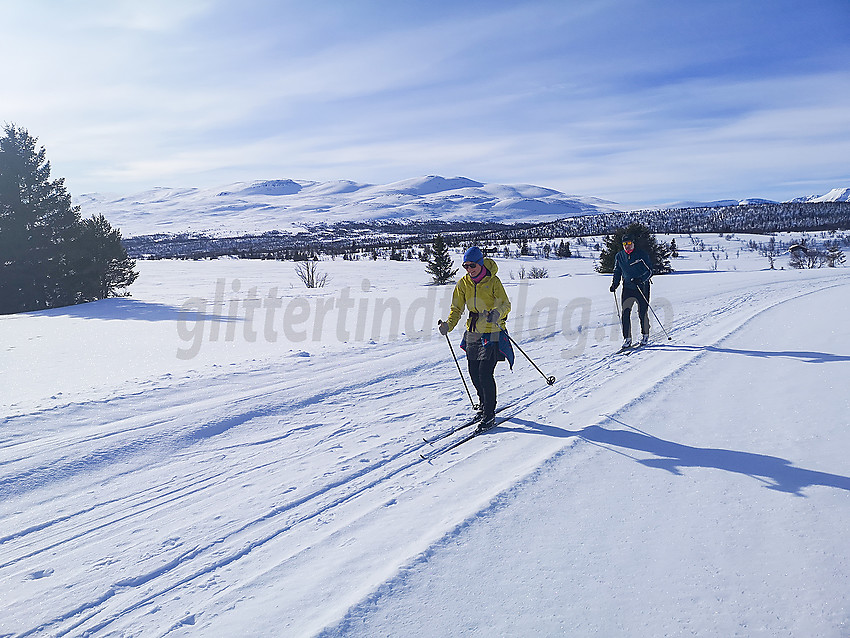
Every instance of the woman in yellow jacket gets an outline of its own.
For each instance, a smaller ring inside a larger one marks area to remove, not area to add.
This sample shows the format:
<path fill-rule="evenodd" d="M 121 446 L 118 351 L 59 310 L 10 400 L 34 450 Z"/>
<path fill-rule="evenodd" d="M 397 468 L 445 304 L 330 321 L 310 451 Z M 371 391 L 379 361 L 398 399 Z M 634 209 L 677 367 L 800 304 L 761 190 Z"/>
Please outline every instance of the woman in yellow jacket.
<path fill-rule="evenodd" d="M 453 330 L 460 320 L 464 307 L 470 311 L 466 326 L 466 331 L 460 347 L 466 351 L 469 373 L 479 398 L 481 421 L 478 427 L 479 432 L 488 429 L 495 424 L 496 391 L 494 372 L 497 361 L 508 359 L 512 368 L 513 354 L 505 329 L 505 324 L 511 305 L 504 288 L 497 275 L 498 267 L 493 260 L 485 257 L 479 248 L 473 246 L 464 253 L 463 266 L 467 272 L 458 282 L 454 291 L 448 320 L 439 322 L 439 331 L 444 335 Z"/>

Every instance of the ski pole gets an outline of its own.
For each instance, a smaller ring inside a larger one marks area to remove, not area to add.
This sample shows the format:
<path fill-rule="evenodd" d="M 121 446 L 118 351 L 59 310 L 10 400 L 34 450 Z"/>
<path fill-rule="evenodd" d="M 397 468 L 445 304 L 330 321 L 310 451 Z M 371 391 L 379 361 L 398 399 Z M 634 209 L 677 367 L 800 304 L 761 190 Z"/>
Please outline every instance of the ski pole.
<path fill-rule="evenodd" d="M 511 343 L 519 349 L 519 350 L 533 366 L 543 377 L 550 386 L 554 384 L 556 380 L 554 376 L 547 376 L 537 365 L 521 347 L 516 342 L 510 335 L 506 330 L 505 333 Z"/>
<path fill-rule="evenodd" d="M 615 305 L 619 319 L 622 320 L 622 317 L 620 309 L 616 291 L 613 291 L 614 301 L 615 299 Z"/>
<path fill-rule="evenodd" d="M 644 301 L 652 312 L 656 319 L 656 320 L 661 327 L 668 339 L 668 340 L 672 340 L 672 338 L 666 330 L 651 305 L 650 305 L 648 300 L 638 285 L 637 289 Z"/>
<path fill-rule="evenodd" d="M 475 404 L 468 386 L 463 374 L 449 337 L 446 333 L 445 337 L 450 349 L 453 358 L 455 362 L 461 379 L 465 388 L 474 410 L 477 410 L 478 408 L 477 404 Z M 441 320 L 438 325 L 442 323 Z"/>

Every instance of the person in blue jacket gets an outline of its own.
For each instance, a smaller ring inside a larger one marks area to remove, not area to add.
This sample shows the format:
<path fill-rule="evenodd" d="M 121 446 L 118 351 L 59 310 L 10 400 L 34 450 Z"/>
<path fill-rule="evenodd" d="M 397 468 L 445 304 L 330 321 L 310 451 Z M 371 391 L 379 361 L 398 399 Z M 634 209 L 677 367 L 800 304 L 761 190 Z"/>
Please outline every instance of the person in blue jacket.
<path fill-rule="evenodd" d="M 647 252 L 635 246 L 634 236 L 626 234 L 622 239 L 623 250 L 619 251 L 615 257 L 615 264 L 612 283 L 610 290 L 613 294 L 616 290 L 622 278 L 623 283 L 622 298 L 622 331 L 624 339 L 623 348 L 628 348 L 632 345 L 631 332 L 631 309 L 637 304 L 641 328 L 641 345 L 646 344 L 649 337 L 650 327 L 648 315 L 650 292 L 650 280 L 653 273 L 651 259 Z"/>

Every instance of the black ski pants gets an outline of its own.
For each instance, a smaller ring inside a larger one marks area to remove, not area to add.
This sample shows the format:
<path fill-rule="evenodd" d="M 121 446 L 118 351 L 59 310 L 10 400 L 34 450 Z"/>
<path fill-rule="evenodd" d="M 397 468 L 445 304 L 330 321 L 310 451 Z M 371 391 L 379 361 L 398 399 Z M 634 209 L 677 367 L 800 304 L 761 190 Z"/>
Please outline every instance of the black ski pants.
<path fill-rule="evenodd" d="M 631 312 L 633 307 L 637 305 L 642 334 L 649 334 L 650 328 L 648 315 L 650 292 L 650 287 L 649 282 L 635 286 L 623 287 L 622 294 L 622 330 L 624 339 L 631 338 Z"/>
<path fill-rule="evenodd" d="M 495 416 L 497 393 L 494 371 L 498 360 L 498 343 L 490 343 L 485 347 L 479 339 L 470 339 L 466 345 L 466 350 L 469 373 L 473 384 L 477 392 L 484 419 Z"/>

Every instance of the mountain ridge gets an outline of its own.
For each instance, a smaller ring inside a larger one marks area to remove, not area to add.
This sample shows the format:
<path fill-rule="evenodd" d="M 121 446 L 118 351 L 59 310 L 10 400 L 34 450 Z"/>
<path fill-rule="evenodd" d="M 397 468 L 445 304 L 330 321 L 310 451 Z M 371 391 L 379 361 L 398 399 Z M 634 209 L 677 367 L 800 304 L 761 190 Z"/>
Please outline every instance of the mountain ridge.
<path fill-rule="evenodd" d="M 513 223 L 545 221 L 574 216 L 621 210 L 617 203 L 593 197 L 567 194 L 556 190 L 529 184 L 489 184 L 462 177 L 446 178 L 435 174 L 380 185 L 341 180 L 326 182 L 287 179 L 241 182 L 210 188 L 156 188 L 130 195 L 91 193 L 74 199 L 84 215 L 102 214 L 126 236 L 160 233 L 198 232 L 215 233 L 286 231 L 300 231 L 316 223 L 395 221 L 413 220 L 478 221 Z"/>
<path fill-rule="evenodd" d="M 550 188 L 529 184 L 508 184 L 486 183 L 459 176 L 449 178 L 437 175 L 427 175 L 384 184 L 363 183 L 349 180 L 318 181 L 287 179 L 257 180 L 206 188 L 179 188 L 159 187 L 129 195 L 90 192 L 74 199 L 85 216 L 102 214 L 127 237 L 162 233 L 171 234 L 190 232 L 217 234 L 261 233 L 270 231 L 299 232 L 319 223 L 356 222 L 452 221 L 509 223 L 540 223 L 589 214 L 621 212 L 625 209 L 615 202 L 590 196 L 572 195 Z M 653 209 L 706 208 L 779 202 L 758 198 L 748 198 L 743 200 L 679 201 L 658 206 Z M 812 195 L 789 200 L 793 202 L 850 201 L 850 188 L 835 188 L 823 195 Z"/>

